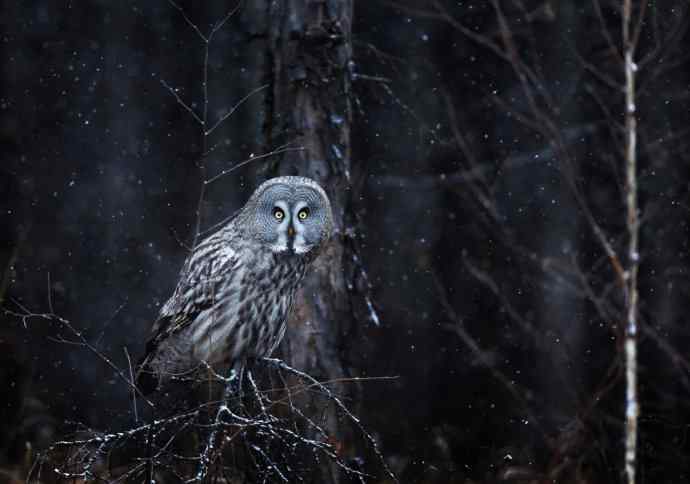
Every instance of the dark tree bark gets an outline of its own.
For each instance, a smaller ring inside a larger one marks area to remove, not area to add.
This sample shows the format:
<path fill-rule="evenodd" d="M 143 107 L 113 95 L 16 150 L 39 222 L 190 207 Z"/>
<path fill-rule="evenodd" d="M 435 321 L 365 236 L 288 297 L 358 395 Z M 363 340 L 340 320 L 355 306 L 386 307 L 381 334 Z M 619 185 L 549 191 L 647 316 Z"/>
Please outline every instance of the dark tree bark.
<path fill-rule="evenodd" d="M 302 1 L 271 2 L 269 10 L 269 36 L 267 73 L 271 93 L 266 100 L 265 138 L 267 150 L 291 141 L 303 150 L 288 152 L 273 169 L 282 174 L 298 174 L 315 179 L 326 189 L 332 202 L 336 225 L 336 235 L 328 251 L 317 261 L 316 274 L 309 282 L 290 331 L 289 344 L 291 360 L 302 368 L 334 376 L 342 372 L 336 351 L 338 335 L 351 318 L 343 269 L 345 254 L 343 239 L 349 196 L 350 148 L 350 84 L 348 66 L 351 58 L 350 35 L 352 1 Z"/>
<path fill-rule="evenodd" d="M 262 46 L 265 57 L 260 83 L 266 83 L 265 114 L 261 144 L 264 152 L 289 143 L 300 150 L 288 151 L 273 163 L 258 169 L 257 182 L 266 177 L 279 174 L 307 176 L 319 182 L 327 192 L 332 203 L 336 228 L 332 243 L 316 262 L 313 274 L 308 280 L 296 304 L 283 346 L 284 356 L 289 364 L 304 371 L 321 380 L 337 379 L 347 375 L 347 366 L 344 361 L 345 336 L 349 334 L 353 319 L 347 280 L 352 272 L 350 246 L 345 238 L 351 195 L 350 126 L 351 120 L 350 83 L 352 0 L 287 0 L 251 3 L 245 12 L 247 27 L 256 47 Z M 335 413 L 327 414 L 329 428 L 338 429 Z M 336 432 L 340 451 L 345 437 L 342 430 Z"/>

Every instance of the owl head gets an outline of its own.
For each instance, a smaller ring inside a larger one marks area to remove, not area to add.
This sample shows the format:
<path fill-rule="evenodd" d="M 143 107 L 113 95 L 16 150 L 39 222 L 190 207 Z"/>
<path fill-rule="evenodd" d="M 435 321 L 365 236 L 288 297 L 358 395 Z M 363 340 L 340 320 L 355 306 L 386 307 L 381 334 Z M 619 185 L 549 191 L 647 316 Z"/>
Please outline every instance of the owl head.
<path fill-rule="evenodd" d="M 314 181 L 308 178 L 293 176 L 271 178 L 259 186 L 252 195 L 239 216 L 240 229 L 275 253 L 289 253 L 297 255 L 315 254 L 331 236 L 333 229 L 333 217 L 330 202 L 324 190 Z"/>

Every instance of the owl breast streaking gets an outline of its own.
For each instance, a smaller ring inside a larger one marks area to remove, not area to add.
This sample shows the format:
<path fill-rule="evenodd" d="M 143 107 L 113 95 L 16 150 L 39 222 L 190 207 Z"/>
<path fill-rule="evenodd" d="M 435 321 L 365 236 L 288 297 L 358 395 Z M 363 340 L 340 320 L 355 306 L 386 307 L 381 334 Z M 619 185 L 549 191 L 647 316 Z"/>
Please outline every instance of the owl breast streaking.
<path fill-rule="evenodd" d="M 151 393 L 164 381 L 196 371 L 203 363 L 213 366 L 220 364 L 241 365 L 248 358 L 267 356 L 276 348 L 284 335 L 287 319 L 297 290 L 312 262 L 330 237 L 333 229 L 333 219 L 329 200 L 323 189 L 311 179 L 293 176 L 272 178 L 259 186 L 242 209 L 223 227 L 196 246 L 183 266 L 178 284 L 171 298 L 163 305 L 146 348 L 146 354 L 140 363 L 137 383 L 144 393 Z"/>

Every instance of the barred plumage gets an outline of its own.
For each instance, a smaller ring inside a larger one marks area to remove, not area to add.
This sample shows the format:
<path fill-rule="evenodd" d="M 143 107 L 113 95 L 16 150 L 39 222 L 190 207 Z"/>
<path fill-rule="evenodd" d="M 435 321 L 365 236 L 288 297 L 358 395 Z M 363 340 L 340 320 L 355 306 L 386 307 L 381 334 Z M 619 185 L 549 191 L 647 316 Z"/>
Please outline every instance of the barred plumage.
<path fill-rule="evenodd" d="M 144 394 L 155 390 L 162 381 L 194 371 L 204 362 L 212 366 L 222 363 L 239 366 L 248 358 L 266 356 L 272 353 L 284 335 L 287 318 L 297 290 L 309 267 L 332 233 L 332 215 L 329 201 L 324 191 L 312 180 L 300 177 L 280 177 L 269 180 L 259 187 L 238 214 L 221 229 L 197 245 L 183 266 L 179 282 L 172 296 L 164 305 L 154 326 L 138 375 L 138 383 Z"/>

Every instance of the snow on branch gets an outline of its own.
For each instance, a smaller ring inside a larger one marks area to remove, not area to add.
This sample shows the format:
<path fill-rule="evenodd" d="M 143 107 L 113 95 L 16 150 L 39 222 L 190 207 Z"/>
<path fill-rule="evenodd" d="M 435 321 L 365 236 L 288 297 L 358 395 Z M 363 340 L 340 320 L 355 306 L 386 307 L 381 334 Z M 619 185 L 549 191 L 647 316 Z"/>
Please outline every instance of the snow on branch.
<path fill-rule="evenodd" d="M 153 416 L 146 421 L 140 421 L 138 413 L 127 428 L 116 430 L 95 429 L 83 424 L 74 424 L 74 433 L 54 442 L 38 455 L 27 479 L 30 483 L 49 472 L 60 478 L 90 481 L 120 482 L 131 479 L 165 483 L 170 476 L 187 483 L 201 483 L 227 476 L 283 482 L 294 482 L 318 471 L 320 459 L 331 461 L 344 474 L 362 483 L 372 476 L 362 469 L 363 457 L 352 453 L 363 449 L 347 449 L 326 426 L 314 420 L 299 405 L 299 395 L 308 393 L 319 395 L 324 406 L 332 406 L 339 417 L 358 430 L 365 444 L 374 454 L 386 476 L 396 482 L 396 478 L 387 465 L 375 439 L 330 386 L 343 383 L 387 380 L 392 378 L 345 378 L 322 382 L 278 359 L 268 358 L 256 361 L 243 370 L 224 377 L 207 366 L 205 375 L 221 394 L 219 399 L 196 399 L 194 404 L 174 407 L 171 411 L 143 395 L 130 377 L 132 373 L 119 367 L 83 335 L 70 321 L 55 314 L 31 312 L 17 303 L 20 311 L 5 310 L 6 314 L 19 318 L 28 328 L 31 320 L 46 320 L 60 324 L 70 335 L 61 342 L 81 346 L 113 370 L 128 387 L 148 404 Z M 193 385 L 206 382 L 180 381 L 193 394 Z M 253 371 L 258 371 L 264 377 L 258 380 Z M 273 385 L 276 375 L 281 384 Z"/>

